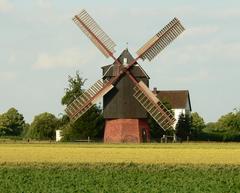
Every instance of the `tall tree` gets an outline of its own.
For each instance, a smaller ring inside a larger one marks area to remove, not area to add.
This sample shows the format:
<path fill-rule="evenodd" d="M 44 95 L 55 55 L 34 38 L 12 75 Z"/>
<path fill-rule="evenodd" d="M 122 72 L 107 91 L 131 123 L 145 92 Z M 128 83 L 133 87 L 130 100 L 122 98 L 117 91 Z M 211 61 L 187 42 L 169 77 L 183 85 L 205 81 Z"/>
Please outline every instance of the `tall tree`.
<path fill-rule="evenodd" d="M 217 126 L 219 129 L 219 130 L 227 132 L 239 132 L 240 134 L 240 111 L 234 111 L 220 117 L 220 118 L 217 122 Z"/>
<path fill-rule="evenodd" d="M 0 136 L 4 136 L 12 132 L 12 130 L 9 126 L 8 128 L 9 123 L 9 119 L 7 118 L 6 114 L 2 114 L 1 116 L 0 114 Z"/>
<path fill-rule="evenodd" d="M 83 93 L 84 89 L 82 88 L 86 80 L 86 79 L 81 78 L 79 72 L 77 71 L 75 75 L 75 77 L 69 76 L 68 77 L 68 84 L 69 82 L 68 88 L 65 88 L 65 95 L 63 96 L 61 101 L 62 105 L 67 105 L 71 103 L 72 101 Z"/>
<path fill-rule="evenodd" d="M 59 121 L 53 114 L 45 112 L 46 113 L 42 113 L 34 117 L 34 119 L 30 127 L 30 135 L 29 137 L 36 139 L 42 140 L 45 139 L 54 139 L 55 137 L 55 131 L 58 127 L 59 125 Z"/>
<path fill-rule="evenodd" d="M 75 122 L 73 123 L 69 123 L 69 119 L 65 119 L 65 124 L 62 125 L 64 139 L 66 140 L 85 139 L 88 137 L 95 138 L 102 138 L 103 136 L 104 121 L 101 108 L 98 106 L 94 105 L 93 107 L 89 109 L 86 113 Z M 63 105 L 67 105 L 71 103 L 74 99 L 81 95 L 84 91 L 83 87 L 86 80 L 86 79 L 81 78 L 79 72 L 76 72 L 75 76 L 73 77 L 69 76 L 68 79 L 69 84 L 68 88 L 65 89 L 65 94 L 62 99 L 62 103 Z"/>
<path fill-rule="evenodd" d="M 188 136 L 189 138 L 191 134 L 191 119 L 189 114 L 185 114 L 181 113 L 179 117 L 179 119 L 176 126 L 176 135 L 182 139 L 182 140 L 186 140 Z"/>
<path fill-rule="evenodd" d="M 0 135 L 3 135 L 16 136 L 20 135 L 24 128 L 26 123 L 25 123 L 23 115 L 18 112 L 19 111 L 14 108 L 10 108 L 7 112 L 0 115 Z"/>
<path fill-rule="evenodd" d="M 191 121 L 192 135 L 195 137 L 193 138 L 197 138 L 205 127 L 206 126 L 203 118 L 196 112 L 192 113 L 191 114 L 191 119 L 192 123 Z"/>

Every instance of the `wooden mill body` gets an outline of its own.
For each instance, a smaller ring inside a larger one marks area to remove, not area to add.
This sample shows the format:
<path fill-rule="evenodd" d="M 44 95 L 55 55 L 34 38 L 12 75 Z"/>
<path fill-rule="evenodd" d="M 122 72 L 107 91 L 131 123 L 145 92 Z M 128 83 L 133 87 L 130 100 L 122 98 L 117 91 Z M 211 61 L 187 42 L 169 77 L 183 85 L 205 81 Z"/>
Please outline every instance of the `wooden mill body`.
<path fill-rule="evenodd" d="M 147 112 L 136 99 L 133 95 L 134 93 L 133 87 L 135 86 L 126 74 L 125 74 L 114 84 L 114 88 L 106 94 L 103 98 L 103 114 L 105 119 L 105 123 L 104 142 L 110 143 L 131 142 L 146 142 L 150 141 L 150 130 L 149 126 L 147 122 Z M 131 74 L 139 81 L 142 80 L 148 87 L 149 83 L 149 77 L 143 69 L 137 64 L 130 69 Z M 103 73 L 103 79 L 111 79 L 114 75 L 114 73 L 117 67 L 117 63 L 113 63 L 113 65 L 109 65 L 102 67 Z M 131 63 L 134 59 L 126 48 L 119 57 L 118 59 L 122 65 L 120 68 L 124 68 L 124 63 Z"/>

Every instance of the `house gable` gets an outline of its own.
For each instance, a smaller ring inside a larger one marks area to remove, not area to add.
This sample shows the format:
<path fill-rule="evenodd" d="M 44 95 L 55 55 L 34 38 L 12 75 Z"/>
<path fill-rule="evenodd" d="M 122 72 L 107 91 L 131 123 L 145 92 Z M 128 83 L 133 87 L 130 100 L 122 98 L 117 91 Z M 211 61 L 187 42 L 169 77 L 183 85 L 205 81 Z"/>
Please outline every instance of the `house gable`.
<path fill-rule="evenodd" d="M 180 90 L 162 91 L 157 91 L 155 88 L 153 92 L 161 101 L 165 101 L 169 102 L 174 112 L 174 117 L 176 120 L 173 126 L 175 128 L 177 123 L 179 119 L 180 114 L 185 114 L 190 113 L 192 109 L 191 108 L 190 95 L 188 90 Z"/>
<path fill-rule="evenodd" d="M 153 90 L 154 94 L 162 101 L 166 101 L 170 103 L 173 110 L 174 109 L 184 109 L 189 111 L 193 110 L 191 108 L 191 106 L 189 91 L 187 90 L 175 90 L 163 91 L 159 91 Z"/>

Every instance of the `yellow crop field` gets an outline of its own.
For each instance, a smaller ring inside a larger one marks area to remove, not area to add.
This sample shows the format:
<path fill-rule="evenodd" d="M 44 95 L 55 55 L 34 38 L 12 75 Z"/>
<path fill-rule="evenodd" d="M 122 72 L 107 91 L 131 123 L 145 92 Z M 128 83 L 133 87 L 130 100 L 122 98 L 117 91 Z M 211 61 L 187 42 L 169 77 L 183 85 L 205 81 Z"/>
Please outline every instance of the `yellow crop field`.
<path fill-rule="evenodd" d="M 199 143 L 167 144 L 76 144 L 68 144 L 60 143 L 58 144 L 0 144 L 0 163 L 68 163 L 127 163 L 131 162 L 135 163 L 154 164 L 229 164 L 240 165 L 240 143 Z"/>

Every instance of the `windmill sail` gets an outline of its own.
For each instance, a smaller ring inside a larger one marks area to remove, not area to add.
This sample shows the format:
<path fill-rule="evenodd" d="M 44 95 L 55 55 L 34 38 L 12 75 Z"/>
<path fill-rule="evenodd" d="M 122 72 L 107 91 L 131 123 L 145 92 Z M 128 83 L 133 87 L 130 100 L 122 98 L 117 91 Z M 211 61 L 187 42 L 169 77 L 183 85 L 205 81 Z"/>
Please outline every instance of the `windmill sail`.
<path fill-rule="evenodd" d="M 113 88 L 113 86 L 110 82 L 106 80 L 102 81 L 103 80 L 98 80 L 93 86 L 77 98 L 71 103 L 69 104 L 65 110 L 68 116 L 70 117 L 71 121 L 75 121 L 79 118 L 96 103 L 99 99 L 100 98 Z"/>
<path fill-rule="evenodd" d="M 77 25 L 86 35 L 96 46 L 107 58 L 112 55 L 115 51 L 114 48 L 116 45 L 113 41 L 100 27 L 85 10 L 81 10 L 80 14 L 74 16 L 73 19 L 73 20 Z"/>
<path fill-rule="evenodd" d="M 170 22 L 159 32 L 146 43 L 145 43 L 143 47 L 140 48 L 137 52 L 138 56 L 144 60 L 147 58 L 150 61 L 156 56 L 168 45 L 185 30 L 183 26 L 181 25 L 180 21 L 176 18 L 175 18 Z"/>
<path fill-rule="evenodd" d="M 134 87 L 135 92 L 133 96 L 134 96 L 145 109 L 155 120 L 164 130 L 166 130 L 172 127 L 175 121 L 175 119 L 173 115 L 159 100 L 149 89 L 142 81 L 140 81 L 137 86 Z"/>

